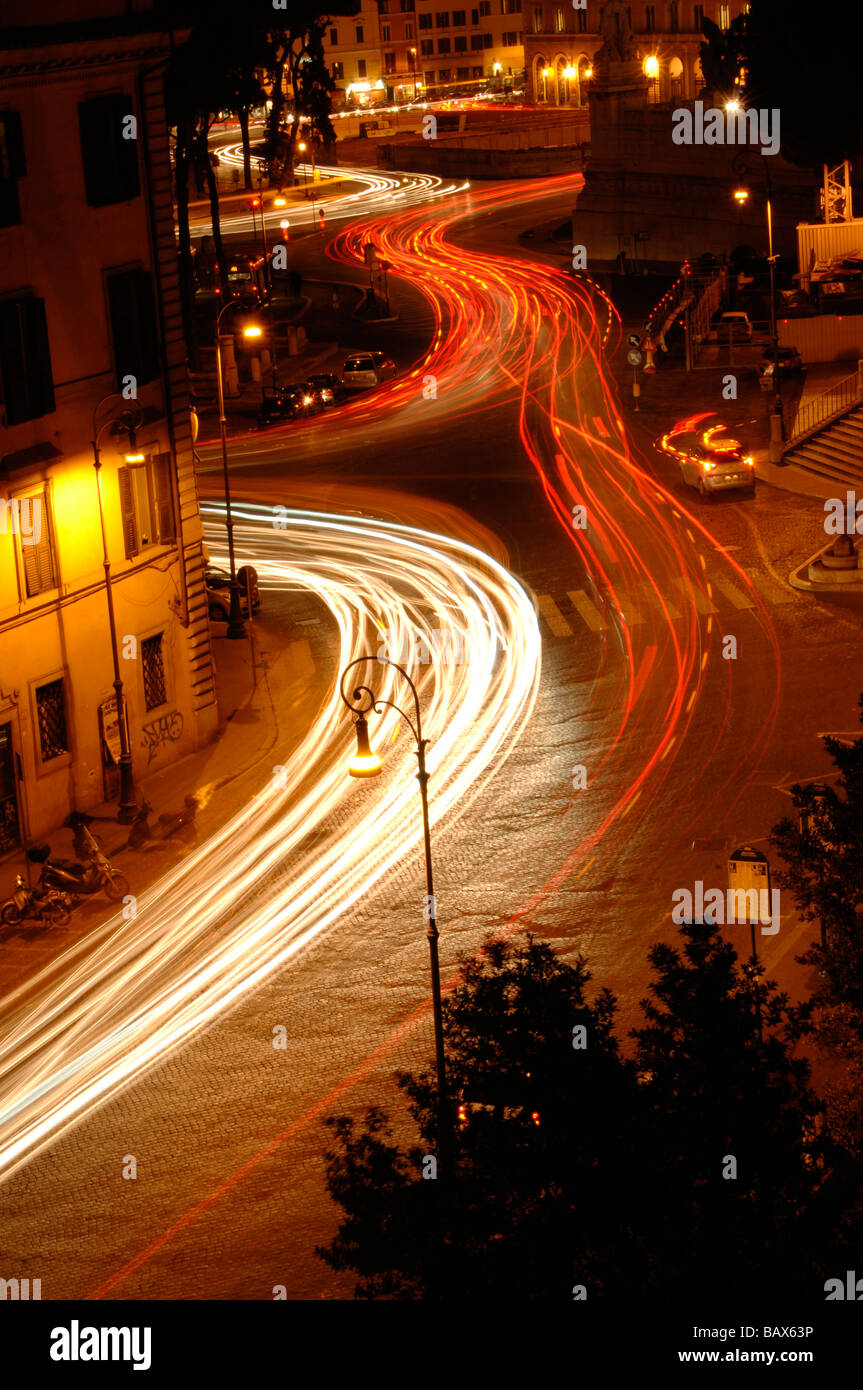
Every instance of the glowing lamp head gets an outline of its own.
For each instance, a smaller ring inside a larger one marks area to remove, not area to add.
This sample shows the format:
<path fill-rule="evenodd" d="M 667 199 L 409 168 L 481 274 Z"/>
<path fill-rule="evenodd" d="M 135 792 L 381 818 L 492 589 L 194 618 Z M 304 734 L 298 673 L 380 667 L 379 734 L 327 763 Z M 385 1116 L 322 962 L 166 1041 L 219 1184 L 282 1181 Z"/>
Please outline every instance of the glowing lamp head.
<path fill-rule="evenodd" d="M 141 463 L 145 461 L 145 455 L 142 453 L 126 453 L 124 457 L 127 464 L 137 463 Z"/>
<path fill-rule="evenodd" d="M 734 198 L 741 207 L 747 202 L 749 195 L 749 190 L 744 188 L 737 188 L 734 193 Z"/>
<path fill-rule="evenodd" d="M 576 69 L 570 65 L 563 70 L 563 76 L 568 81 L 572 81 L 576 75 Z"/>
<path fill-rule="evenodd" d="M 381 760 L 371 749 L 369 739 L 367 722 L 364 716 L 360 715 L 355 722 L 357 738 L 357 750 L 349 765 L 349 775 L 356 777 L 368 777 L 378 775 L 381 770 Z"/>
<path fill-rule="evenodd" d="M 732 98 L 726 103 L 725 108 L 726 113 L 736 113 L 740 108 L 740 103 L 736 98 Z"/>
<path fill-rule="evenodd" d="M 286 198 L 280 197 L 274 198 L 274 206 L 278 207 L 282 207 L 286 206 L 287 202 Z"/>
<path fill-rule="evenodd" d="M 658 77 L 659 67 L 658 57 L 654 55 L 650 55 L 644 61 L 643 69 L 646 75 L 652 79 Z"/>
<path fill-rule="evenodd" d="M 302 141 L 298 143 L 298 148 L 300 152 L 305 152 L 306 148 L 306 143 Z"/>
<path fill-rule="evenodd" d="M 256 339 L 262 337 L 262 330 L 260 326 L 256 324 L 251 324 L 243 328 L 243 337 L 247 339 Z"/>
<path fill-rule="evenodd" d="M 546 67 L 542 69 L 542 75 L 545 79 L 551 77 L 553 73 L 553 69 L 550 67 Z"/>
<path fill-rule="evenodd" d="M 584 74 L 584 78 L 588 79 L 592 78 L 593 74 L 593 70 L 591 66 L 588 66 Z"/>

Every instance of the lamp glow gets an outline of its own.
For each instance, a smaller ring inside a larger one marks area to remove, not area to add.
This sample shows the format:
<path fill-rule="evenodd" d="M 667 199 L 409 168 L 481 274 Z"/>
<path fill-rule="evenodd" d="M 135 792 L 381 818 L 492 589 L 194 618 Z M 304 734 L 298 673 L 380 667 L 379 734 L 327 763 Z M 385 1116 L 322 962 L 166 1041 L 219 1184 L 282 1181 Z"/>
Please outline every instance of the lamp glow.
<path fill-rule="evenodd" d="M 381 760 L 371 749 L 369 740 L 367 720 L 360 715 L 355 722 L 357 737 L 357 750 L 349 765 L 349 775 L 356 777 L 366 777 L 378 775 L 381 770 Z"/>
<path fill-rule="evenodd" d="M 658 75 L 659 69 L 659 65 L 658 58 L 654 55 L 650 55 L 644 61 L 644 73 L 650 78 L 654 78 Z"/>

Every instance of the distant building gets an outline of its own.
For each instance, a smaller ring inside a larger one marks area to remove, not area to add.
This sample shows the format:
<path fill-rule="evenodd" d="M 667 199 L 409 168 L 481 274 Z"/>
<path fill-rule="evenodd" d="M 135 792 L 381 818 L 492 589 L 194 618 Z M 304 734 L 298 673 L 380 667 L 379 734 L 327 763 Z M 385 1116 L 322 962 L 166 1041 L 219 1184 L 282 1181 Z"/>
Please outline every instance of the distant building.
<path fill-rule="evenodd" d="M 386 100 L 386 85 L 382 76 L 382 59 L 378 7 L 376 0 L 362 0 L 358 11 L 354 16 L 333 15 L 323 34 L 323 44 L 325 61 L 335 82 L 332 107 L 336 110 L 370 106 Z"/>
<path fill-rule="evenodd" d="M 414 0 L 377 0 L 378 6 L 383 81 L 385 85 L 387 100 L 392 103 L 403 104 L 423 97 L 423 80 L 419 65 L 419 49 L 416 14 Z"/>
<path fill-rule="evenodd" d="M 469 93 L 470 89 L 493 82 L 502 88 L 521 86 L 524 69 L 524 23 L 521 0 L 477 0 L 461 9 L 444 8 L 448 0 L 416 0 L 417 30 L 419 45 L 418 62 L 425 92 L 432 97 L 450 91 Z"/>
<path fill-rule="evenodd" d="M 595 57 L 602 43 L 601 29 L 603 5 L 600 0 L 587 0 L 586 8 L 575 9 L 570 0 L 524 0 L 524 63 L 526 71 L 526 101 L 571 106 L 586 106 Z M 695 98 L 702 84 L 699 52 L 704 38 L 701 25 L 705 16 L 725 30 L 734 18 L 749 6 L 742 0 L 705 0 L 701 5 L 684 0 L 658 0 L 651 4 L 638 2 L 625 6 L 649 84 L 647 101 L 654 103 Z"/>
<path fill-rule="evenodd" d="M 93 439 L 100 443 L 103 509 L 133 769 L 137 778 L 166 764 L 214 735 L 217 719 L 171 195 L 171 175 L 162 76 L 170 45 L 142 0 L 38 0 L 4 0 L 0 36 L 0 856 L 56 825 L 69 813 L 117 795 L 119 740 Z"/>

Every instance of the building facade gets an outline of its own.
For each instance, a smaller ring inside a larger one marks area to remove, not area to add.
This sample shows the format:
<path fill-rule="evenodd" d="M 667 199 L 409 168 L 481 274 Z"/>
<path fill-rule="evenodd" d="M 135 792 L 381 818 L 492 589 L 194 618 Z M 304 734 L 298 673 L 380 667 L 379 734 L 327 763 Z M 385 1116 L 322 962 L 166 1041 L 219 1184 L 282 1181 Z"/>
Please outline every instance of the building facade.
<path fill-rule="evenodd" d="M 171 174 L 162 77 L 170 39 L 148 22 L 145 2 L 133 14 L 123 0 L 43 0 L 36 13 L 21 0 L 5 0 L 0 48 L 0 856 L 45 833 L 69 813 L 117 797 L 120 745 L 108 603 L 110 585 L 134 776 L 140 779 L 213 736 L 217 717 L 172 204 Z"/>
<path fill-rule="evenodd" d="M 520 86 L 524 65 L 524 45 L 523 0 L 476 0 L 462 9 L 445 9 L 445 0 L 416 0 L 417 32 L 419 43 L 418 62 L 425 91 L 431 96 L 444 90 L 468 91 L 478 83 L 498 79 L 502 85 Z"/>
<path fill-rule="evenodd" d="M 524 59 L 526 74 L 526 101 L 542 104 L 586 106 L 595 56 L 601 46 L 602 0 L 587 0 L 582 8 L 574 8 L 570 0 L 525 0 Z M 706 16 L 724 30 L 747 6 L 744 0 L 706 0 L 698 5 L 686 0 L 657 0 L 651 4 L 636 0 L 626 7 L 648 81 L 648 101 L 655 103 L 696 98 L 702 83 L 699 53 L 703 40 L 702 21 Z"/>
<path fill-rule="evenodd" d="M 386 85 L 382 76 L 382 54 L 377 0 L 362 0 L 357 12 L 354 16 L 333 15 L 323 34 L 324 57 L 335 83 L 332 106 L 336 110 L 378 104 L 386 99 Z"/>

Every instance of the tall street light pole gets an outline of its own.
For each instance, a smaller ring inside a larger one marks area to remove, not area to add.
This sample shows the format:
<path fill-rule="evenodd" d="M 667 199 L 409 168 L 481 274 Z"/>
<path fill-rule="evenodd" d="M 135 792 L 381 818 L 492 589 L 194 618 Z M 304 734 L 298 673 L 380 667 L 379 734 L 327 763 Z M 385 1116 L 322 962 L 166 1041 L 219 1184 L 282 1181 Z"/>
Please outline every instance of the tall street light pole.
<path fill-rule="evenodd" d="M 450 1140 L 445 1064 L 436 907 L 434 894 L 427 789 L 429 777 L 425 761 L 425 751 L 428 741 L 422 737 L 421 713 L 416 687 L 407 672 L 396 663 L 375 655 L 366 655 L 350 663 L 341 674 L 340 693 L 345 704 L 355 717 L 357 751 L 349 766 L 350 776 L 365 777 L 378 775 L 381 770 L 381 759 L 371 750 L 366 715 L 370 712 L 381 713 L 381 706 L 388 706 L 396 711 L 410 728 L 415 738 L 418 763 L 417 779 L 420 787 L 427 891 L 425 912 L 431 971 L 439 1110 L 439 1141 L 442 1157 L 446 1159 L 450 1151 Z M 368 662 L 377 662 L 398 672 L 408 685 L 413 696 L 415 723 L 399 706 L 388 700 L 380 699 L 368 685 L 355 686 L 350 697 L 346 692 L 346 681 L 353 668 Z"/>
<path fill-rule="evenodd" d="M 221 445 L 226 514 L 226 525 L 229 556 L 230 578 L 230 601 L 227 637 L 233 640 L 243 639 L 246 635 L 241 608 L 239 586 L 236 574 L 227 444 L 227 437 L 220 340 L 220 325 L 223 314 L 230 308 L 237 307 L 230 300 L 218 314 L 216 322 L 216 356 Z"/>
<path fill-rule="evenodd" d="M 94 411 L 92 445 L 103 553 L 103 562 L 114 680 L 114 687 L 120 746 L 120 785 L 117 820 L 127 825 L 135 819 L 138 809 L 128 731 L 127 712 L 124 687 L 120 672 L 119 656 L 111 571 L 104 512 L 99 439 L 102 432 L 109 425 L 123 430 L 128 434 L 130 453 L 135 450 L 135 432 L 132 425 L 116 418 L 103 421 L 102 425 L 97 427 L 97 416 L 102 404 L 113 397 L 107 396 Z"/>

